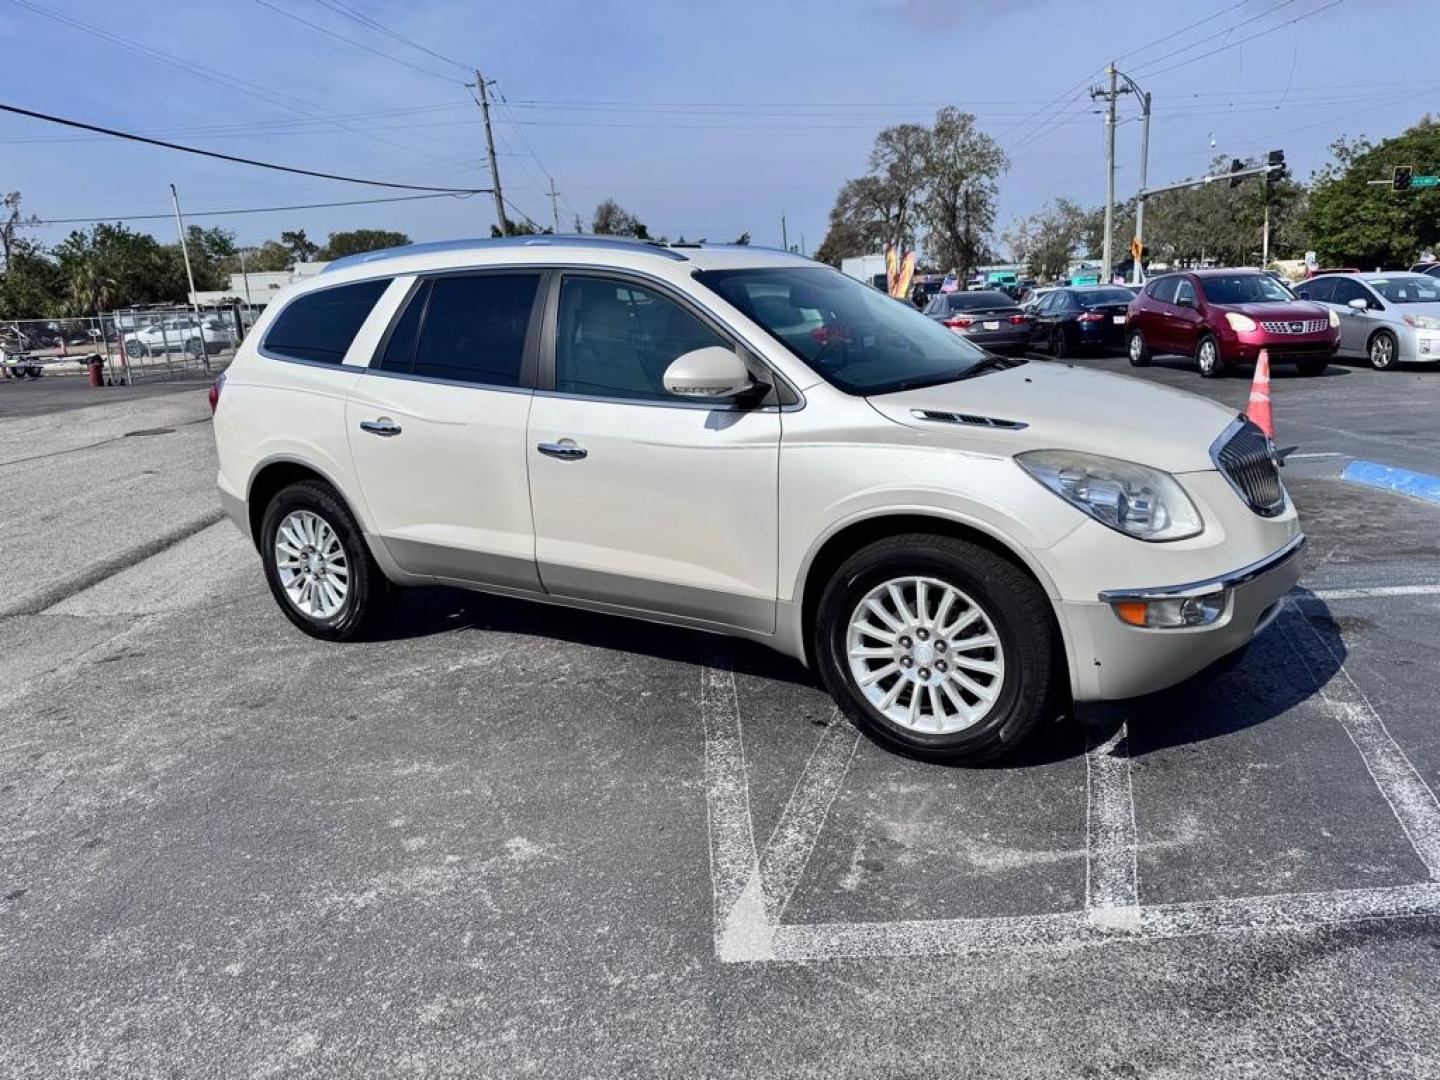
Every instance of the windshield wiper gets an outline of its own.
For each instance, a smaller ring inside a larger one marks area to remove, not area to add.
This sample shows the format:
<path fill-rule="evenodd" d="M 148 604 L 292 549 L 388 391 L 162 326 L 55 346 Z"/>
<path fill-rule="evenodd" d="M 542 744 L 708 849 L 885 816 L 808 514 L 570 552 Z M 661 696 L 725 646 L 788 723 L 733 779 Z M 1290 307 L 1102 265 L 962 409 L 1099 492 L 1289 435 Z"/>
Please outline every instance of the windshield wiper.
<path fill-rule="evenodd" d="M 1017 365 L 1019 361 L 1010 361 L 995 355 L 988 354 L 969 369 L 957 377 L 957 379 L 967 379 L 994 369 L 1006 369 Z"/>

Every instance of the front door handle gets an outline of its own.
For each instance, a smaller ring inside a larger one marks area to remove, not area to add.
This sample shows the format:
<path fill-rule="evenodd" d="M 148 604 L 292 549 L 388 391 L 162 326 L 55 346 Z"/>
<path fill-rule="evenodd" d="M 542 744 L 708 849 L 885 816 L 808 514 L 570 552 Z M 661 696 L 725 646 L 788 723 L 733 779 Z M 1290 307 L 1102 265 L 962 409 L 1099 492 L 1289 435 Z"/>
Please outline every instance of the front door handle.
<path fill-rule="evenodd" d="M 399 435 L 402 430 L 400 426 L 386 416 L 375 420 L 361 420 L 359 426 L 362 431 L 378 435 L 382 437 L 391 437 Z"/>
<path fill-rule="evenodd" d="M 563 440 L 558 442 L 544 442 L 537 444 L 537 450 L 542 454 L 562 460 L 581 460 L 587 456 L 589 451 L 569 440 Z"/>

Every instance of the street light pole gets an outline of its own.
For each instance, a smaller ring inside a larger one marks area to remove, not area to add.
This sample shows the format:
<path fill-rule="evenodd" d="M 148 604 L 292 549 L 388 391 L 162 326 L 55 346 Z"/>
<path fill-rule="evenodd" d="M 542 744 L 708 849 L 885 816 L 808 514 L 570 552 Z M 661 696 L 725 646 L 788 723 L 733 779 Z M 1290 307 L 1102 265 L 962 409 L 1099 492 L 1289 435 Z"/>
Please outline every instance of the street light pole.
<path fill-rule="evenodd" d="M 187 274 L 191 305 L 195 320 L 195 331 L 198 336 L 199 350 L 206 371 L 210 371 L 209 355 L 204 339 L 204 329 L 200 313 L 189 253 L 185 226 L 181 212 L 176 185 L 172 182 L 170 186 L 172 193 L 172 199 L 182 250 L 182 254 Z"/>

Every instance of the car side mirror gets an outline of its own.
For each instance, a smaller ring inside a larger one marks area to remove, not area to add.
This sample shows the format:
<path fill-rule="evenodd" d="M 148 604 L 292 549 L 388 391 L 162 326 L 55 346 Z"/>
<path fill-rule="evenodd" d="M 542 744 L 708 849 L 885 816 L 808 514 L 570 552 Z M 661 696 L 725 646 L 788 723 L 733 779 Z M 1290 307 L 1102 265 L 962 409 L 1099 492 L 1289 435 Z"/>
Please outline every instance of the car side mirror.
<path fill-rule="evenodd" d="M 663 388 L 673 395 L 695 399 L 721 399 L 738 397 L 752 390 L 756 385 L 747 366 L 735 350 L 717 346 L 709 346 L 687 352 L 676 358 L 663 374 Z"/>
<path fill-rule="evenodd" d="M 1191 297 L 1185 296 L 1187 297 L 1177 297 L 1175 303 L 1179 306 L 1194 309 L 1196 306 L 1196 301 Z"/>
<path fill-rule="evenodd" d="M 1349 301 L 1347 306 L 1357 311 L 1367 311 L 1369 307 L 1368 302 L 1363 298 L 1358 297 Z"/>

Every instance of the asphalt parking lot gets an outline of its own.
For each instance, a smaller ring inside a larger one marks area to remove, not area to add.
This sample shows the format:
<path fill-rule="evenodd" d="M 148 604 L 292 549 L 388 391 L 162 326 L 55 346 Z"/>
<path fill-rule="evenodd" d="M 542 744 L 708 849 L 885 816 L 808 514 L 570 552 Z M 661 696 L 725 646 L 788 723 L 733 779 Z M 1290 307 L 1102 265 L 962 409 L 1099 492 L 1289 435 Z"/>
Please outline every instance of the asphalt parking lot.
<path fill-rule="evenodd" d="M 1435 724 L 1440 506 L 1341 479 L 1352 457 L 1440 474 L 1435 434 L 1440 372 L 1337 366 L 1319 379 L 1275 373 L 1274 402 L 1289 484 L 1311 538 L 1307 574 L 1282 616 L 1231 669 L 1144 701 L 1081 711 L 1003 767 L 957 771 L 900 759 L 858 737 L 802 668 L 757 646 L 447 590 L 407 593 L 384 641 L 336 646 L 301 637 L 274 608 L 253 550 L 214 509 L 214 457 L 202 388 L 122 397 L 79 387 L 0 383 L 0 716 L 0 1074 L 8 1076 L 611 1076 L 1440 1077 L 1440 731 Z M 1246 379 L 1204 382 L 1180 361 L 1160 360 L 1141 376 L 1242 405 Z M 1080 362 L 1129 373 L 1120 357 Z"/>

